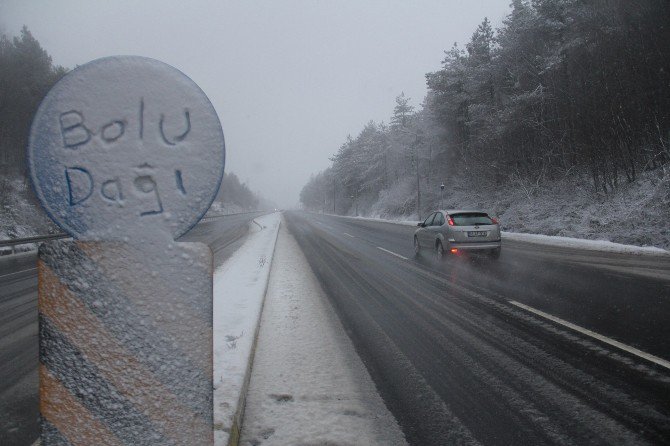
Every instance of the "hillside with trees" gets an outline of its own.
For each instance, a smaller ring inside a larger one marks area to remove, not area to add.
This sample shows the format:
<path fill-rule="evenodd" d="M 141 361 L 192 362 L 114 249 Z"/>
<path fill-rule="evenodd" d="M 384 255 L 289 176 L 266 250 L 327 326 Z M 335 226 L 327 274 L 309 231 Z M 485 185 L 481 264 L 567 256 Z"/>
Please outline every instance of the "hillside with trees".
<path fill-rule="evenodd" d="M 301 202 L 306 209 L 340 214 L 416 218 L 437 207 L 482 207 L 501 216 L 504 227 L 513 230 L 670 246 L 667 218 L 670 209 L 670 3 L 663 0 L 639 1 L 513 0 L 510 13 L 497 31 L 485 18 L 464 48 L 455 45 L 446 51 L 441 70 L 426 74 L 428 93 L 418 108 L 403 94 L 398 96 L 389 124 L 368 122 L 358 136 L 347 138 L 326 170 L 312 177 L 301 193 Z M 446 185 L 443 198 L 439 185 Z"/>
<path fill-rule="evenodd" d="M 32 35 L 25 25 L 21 30 L 20 36 L 12 37 L 4 35 L 0 36 L 0 172 L 24 173 L 25 165 L 25 150 L 32 118 L 42 99 L 53 85 L 68 71 L 64 68 L 53 64 L 51 58 Z"/>
<path fill-rule="evenodd" d="M 42 211 L 30 188 L 25 165 L 25 154 L 30 126 L 33 117 L 42 99 L 53 85 L 68 71 L 64 68 L 54 65 L 50 56 L 24 25 L 19 36 L 12 37 L 5 35 L 0 36 L 0 239 L 17 238 L 38 234 L 56 232 L 57 228 Z"/>
<path fill-rule="evenodd" d="M 216 199 L 209 211 L 211 215 L 220 214 L 229 214 L 256 210 L 262 208 L 267 208 L 269 207 L 260 196 L 251 191 L 245 183 L 241 182 L 235 173 L 229 172 L 225 172 L 224 176 Z"/>

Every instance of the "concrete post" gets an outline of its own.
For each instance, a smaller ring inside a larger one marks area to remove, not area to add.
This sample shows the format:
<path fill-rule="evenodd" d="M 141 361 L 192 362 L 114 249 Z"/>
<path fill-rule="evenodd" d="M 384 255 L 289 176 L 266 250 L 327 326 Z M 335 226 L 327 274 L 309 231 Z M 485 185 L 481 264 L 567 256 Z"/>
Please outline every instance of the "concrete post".
<path fill-rule="evenodd" d="M 75 240 L 48 242 L 40 249 L 38 263 L 39 285 L 41 445 L 205 445 L 213 443 L 212 361 L 212 256 L 208 246 L 198 243 L 177 243 L 173 241 L 198 222 L 217 194 L 224 168 L 225 148 L 219 119 L 207 97 L 187 76 L 172 67 L 152 59 L 128 56 L 100 59 L 73 70 L 53 88 L 42 103 L 32 125 L 29 148 L 29 166 L 35 191 L 47 213 Z"/>

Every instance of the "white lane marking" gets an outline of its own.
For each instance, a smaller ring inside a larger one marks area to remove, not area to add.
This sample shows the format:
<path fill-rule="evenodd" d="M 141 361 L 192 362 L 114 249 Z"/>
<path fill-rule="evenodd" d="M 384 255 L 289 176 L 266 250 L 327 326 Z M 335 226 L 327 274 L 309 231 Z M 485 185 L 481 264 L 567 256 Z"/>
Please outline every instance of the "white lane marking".
<path fill-rule="evenodd" d="M 356 237 L 350 234 L 345 232 L 346 233 L 342 233 L 345 235 L 352 238 L 354 238 Z"/>
<path fill-rule="evenodd" d="M 564 326 L 578 332 L 620 349 L 637 356 L 652 362 L 665 368 L 670 369 L 670 361 L 668 361 L 612 339 L 559 318 L 521 303 L 514 301 L 507 301 L 511 304 Z"/>
<path fill-rule="evenodd" d="M 0 279 L 8 278 L 11 276 L 20 275 L 18 274 L 35 271 L 38 269 L 36 268 L 28 268 L 26 269 L 20 270 L 15 272 L 9 273 L 2 275 L 0 275 Z"/>
<path fill-rule="evenodd" d="M 381 247 L 376 247 L 379 249 L 390 254 L 400 258 L 404 260 L 408 260 L 408 258 L 394 252 L 388 250 Z"/>

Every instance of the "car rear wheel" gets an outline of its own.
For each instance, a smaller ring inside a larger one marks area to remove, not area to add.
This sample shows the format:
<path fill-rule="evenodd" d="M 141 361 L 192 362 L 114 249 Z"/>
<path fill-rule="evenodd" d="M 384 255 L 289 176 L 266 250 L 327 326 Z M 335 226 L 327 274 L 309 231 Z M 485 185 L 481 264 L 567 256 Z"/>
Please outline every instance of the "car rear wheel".
<path fill-rule="evenodd" d="M 489 256 L 490 258 L 495 260 L 499 259 L 499 258 L 501 254 L 501 248 L 495 248 L 489 252 Z"/>
<path fill-rule="evenodd" d="M 436 259 L 441 262 L 444 258 L 444 249 L 442 243 L 438 240 L 436 243 L 435 251 Z"/>
<path fill-rule="evenodd" d="M 421 249 L 417 236 L 414 236 L 414 251 L 415 255 L 419 255 L 421 250 Z"/>

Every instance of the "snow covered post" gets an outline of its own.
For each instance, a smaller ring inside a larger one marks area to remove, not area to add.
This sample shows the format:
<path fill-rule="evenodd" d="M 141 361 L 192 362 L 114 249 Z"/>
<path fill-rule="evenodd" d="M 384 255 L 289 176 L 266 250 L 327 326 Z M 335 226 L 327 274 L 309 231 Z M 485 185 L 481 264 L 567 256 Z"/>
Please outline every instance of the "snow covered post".
<path fill-rule="evenodd" d="M 176 69 L 159 61 L 133 56 L 98 59 L 73 70 L 52 89 L 41 104 L 31 128 L 28 162 L 35 191 L 46 211 L 59 226 L 73 236 L 74 240 L 45 243 L 39 252 L 40 400 L 41 445 L 205 445 L 213 443 L 212 359 L 212 254 L 205 244 L 174 242 L 202 218 L 217 194 L 224 170 L 225 147 L 220 122 L 210 101 L 193 81 Z"/>

